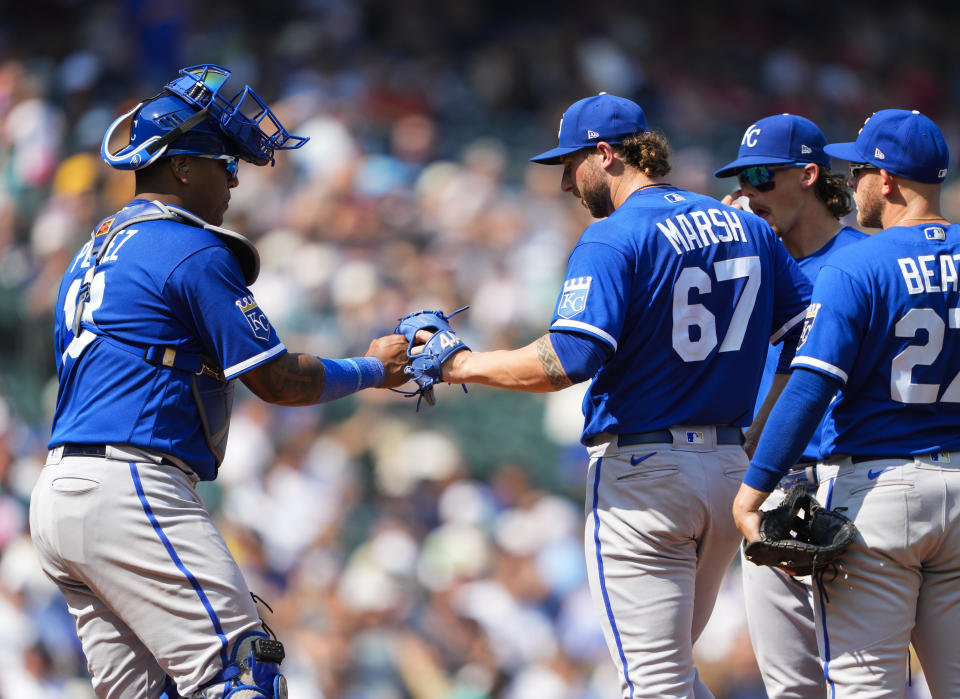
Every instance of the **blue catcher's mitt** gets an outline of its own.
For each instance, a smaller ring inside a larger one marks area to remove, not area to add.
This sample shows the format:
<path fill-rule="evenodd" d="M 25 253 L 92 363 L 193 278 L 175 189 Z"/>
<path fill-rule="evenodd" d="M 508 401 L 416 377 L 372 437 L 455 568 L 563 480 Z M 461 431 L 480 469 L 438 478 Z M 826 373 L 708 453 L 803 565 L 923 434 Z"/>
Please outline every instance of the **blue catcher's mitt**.
<path fill-rule="evenodd" d="M 425 399 L 430 406 L 435 404 L 433 385 L 442 382 L 442 364 L 457 352 L 468 348 L 450 327 L 449 319 L 467 308 L 466 306 L 446 316 L 442 311 L 426 309 L 409 314 L 399 319 L 399 323 L 394 332 L 405 336 L 408 342 L 407 355 L 411 362 L 403 370 L 419 385 L 417 390 L 404 393 L 409 396 L 418 395 L 417 410 L 421 399 Z M 412 353 L 417 331 L 422 329 L 434 333 L 422 347 L 422 351 L 416 355 Z"/>

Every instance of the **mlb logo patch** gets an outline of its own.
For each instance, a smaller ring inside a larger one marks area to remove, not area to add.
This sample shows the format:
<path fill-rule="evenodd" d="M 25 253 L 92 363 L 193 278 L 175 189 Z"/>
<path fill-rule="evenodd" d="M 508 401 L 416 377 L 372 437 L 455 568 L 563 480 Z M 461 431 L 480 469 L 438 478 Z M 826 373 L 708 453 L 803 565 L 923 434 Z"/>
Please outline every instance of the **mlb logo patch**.
<path fill-rule="evenodd" d="M 557 314 L 562 318 L 569 319 L 584 311 L 592 280 L 591 276 L 567 279 L 563 285 L 563 291 L 560 298 Z"/>
<path fill-rule="evenodd" d="M 254 336 L 261 340 L 265 341 L 269 339 L 270 335 L 270 325 L 265 315 L 260 309 L 252 295 L 238 300 L 235 303 L 245 318 Z"/>
<path fill-rule="evenodd" d="M 945 231 L 942 227 L 936 226 L 932 226 L 924 228 L 924 234 L 927 240 L 940 241 L 945 240 Z"/>
<path fill-rule="evenodd" d="M 951 461 L 950 454 L 946 452 L 941 452 L 939 453 L 934 453 L 930 455 L 931 461 L 938 463 L 950 463 Z"/>
<path fill-rule="evenodd" d="M 704 444 L 704 433 L 699 431 L 687 431 L 685 434 L 687 444 Z"/>
<path fill-rule="evenodd" d="M 664 195 L 664 199 L 671 203 L 675 203 L 686 200 L 683 196 L 675 192 L 671 192 L 673 193 L 668 193 Z"/>

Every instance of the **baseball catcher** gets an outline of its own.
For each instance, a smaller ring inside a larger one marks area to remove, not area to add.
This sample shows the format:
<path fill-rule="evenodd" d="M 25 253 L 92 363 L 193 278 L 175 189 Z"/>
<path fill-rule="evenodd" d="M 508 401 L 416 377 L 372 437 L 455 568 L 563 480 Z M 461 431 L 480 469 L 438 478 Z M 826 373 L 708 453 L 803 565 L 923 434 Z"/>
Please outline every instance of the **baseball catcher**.
<path fill-rule="evenodd" d="M 373 339 L 365 356 L 329 359 L 287 350 L 250 288 L 259 275 L 259 252 L 244 235 L 222 228 L 232 190 L 239 186 L 241 162 L 260 167 L 273 163 L 279 151 L 301 147 L 308 138 L 291 135 L 251 86 L 227 90 L 231 72 L 222 66 L 204 64 L 185 68 L 156 95 L 140 103 L 111 123 L 101 143 L 101 157 L 114 169 L 133 172 L 134 199 L 95 226 L 65 272 L 58 293 L 54 329 L 58 390 L 47 460 L 30 496 L 32 540 L 44 571 L 58 585 L 73 615 L 96 697 L 116 699 L 287 699 L 283 644 L 271 635 L 249 590 L 240 567 L 194 488 L 199 481 L 214 481 L 224 460 L 236 382 L 240 381 L 262 401 L 287 406 L 327 403 L 368 388 L 403 385 L 407 343 L 399 334 Z M 66 483 L 85 484 L 82 489 L 62 487 Z"/>
<path fill-rule="evenodd" d="M 435 384 L 442 382 L 442 364 L 458 351 L 469 349 L 455 333 L 448 320 L 470 306 L 465 306 L 446 316 L 442 311 L 424 309 L 407 315 L 399 319 L 399 324 L 393 332 L 404 335 L 408 342 L 407 355 L 411 362 L 403 369 L 418 385 L 418 390 L 407 392 L 399 391 L 409 396 L 418 396 L 417 409 L 419 409 L 421 399 L 433 406 L 436 400 L 433 389 Z M 421 330 L 433 333 L 425 343 L 415 347 L 417 333 Z"/>
<path fill-rule="evenodd" d="M 781 506 L 763 513 L 760 525 L 761 540 L 744 543 L 744 555 L 751 563 L 777 567 L 797 576 L 808 575 L 837 560 L 857 535 L 856 527 L 852 521 L 838 511 L 825 509 L 808 491 L 805 482 L 792 486 Z"/>

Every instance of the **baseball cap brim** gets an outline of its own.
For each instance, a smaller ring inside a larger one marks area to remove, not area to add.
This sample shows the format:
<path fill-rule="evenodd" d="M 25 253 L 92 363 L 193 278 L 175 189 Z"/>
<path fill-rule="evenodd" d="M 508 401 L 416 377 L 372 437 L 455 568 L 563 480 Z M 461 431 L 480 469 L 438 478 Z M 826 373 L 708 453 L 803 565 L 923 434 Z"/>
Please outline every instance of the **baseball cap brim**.
<path fill-rule="evenodd" d="M 562 156 L 570 154 L 589 146 L 574 146 L 572 147 L 557 147 L 553 148 L 529 159 L 530 162 L 534 162 L 542 164 L 560 164 Z"/>
<path fill-rule="evenodd" d="M 797 162 L 796 158 L 791 158 L 763 155 L 756 155 L 739 158 L 714 172 L 714 176 L 720 178 L 735 176 L 740 169 L 758 165 L 762 165 Z"/>
<path fill-rule="evenodd" d="M 838 159 L 856 163 L 870 162 L 856 147 L 855 141 L 838 143 L 829 144 L 824 147 L 824 151 L 830 156 Z"/>

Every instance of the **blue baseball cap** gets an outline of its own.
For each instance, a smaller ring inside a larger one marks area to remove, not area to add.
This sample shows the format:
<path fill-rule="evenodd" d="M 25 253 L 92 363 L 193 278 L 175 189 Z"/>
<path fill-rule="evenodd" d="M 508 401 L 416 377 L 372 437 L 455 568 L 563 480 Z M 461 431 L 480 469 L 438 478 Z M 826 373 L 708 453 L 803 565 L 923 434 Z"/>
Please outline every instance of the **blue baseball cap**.
<path fill-rule="evenodd" d="M 759 165 L 783 164 L 798 162 L 816 163 L 826 168 L 830 168 L 830 157 L 824 151 L 826 138 L 819 128 L 810 120 L 800 116 L 785 113 L 764 118 L 748 127 L 741 141 L 737 159 L 717 170 L 715 176 L 721 178 L 736 175 L 742 168 Z"/>
<path fill-rule="evenodd" d="M 833 157 L 856 163 L 868 163 L 896 175 L 918 182 L 932 184 L 943 182 L 946 176 L 949 162 L 949 151 L 942 133 L 933 121 L 916 110 L 888 109 L 877 111 L 867 119 L 860 131 L 855 142 L 835 143 L 826 146 L 826 151 Z"/>
<path fill-rule="evenodd" d="M 531 158 L 530 161 L 545 164 L 558 164 L 562 156 L 593 146 L 602 141 L 612 144 L 619 144 L 631 136 L 648 131 L 646 120 L 643 110 L 631 100 L 602 92 L 597 95 L 582 99 L 571 105 L 562 116 L 558 138 L 558 146 Z"/>

